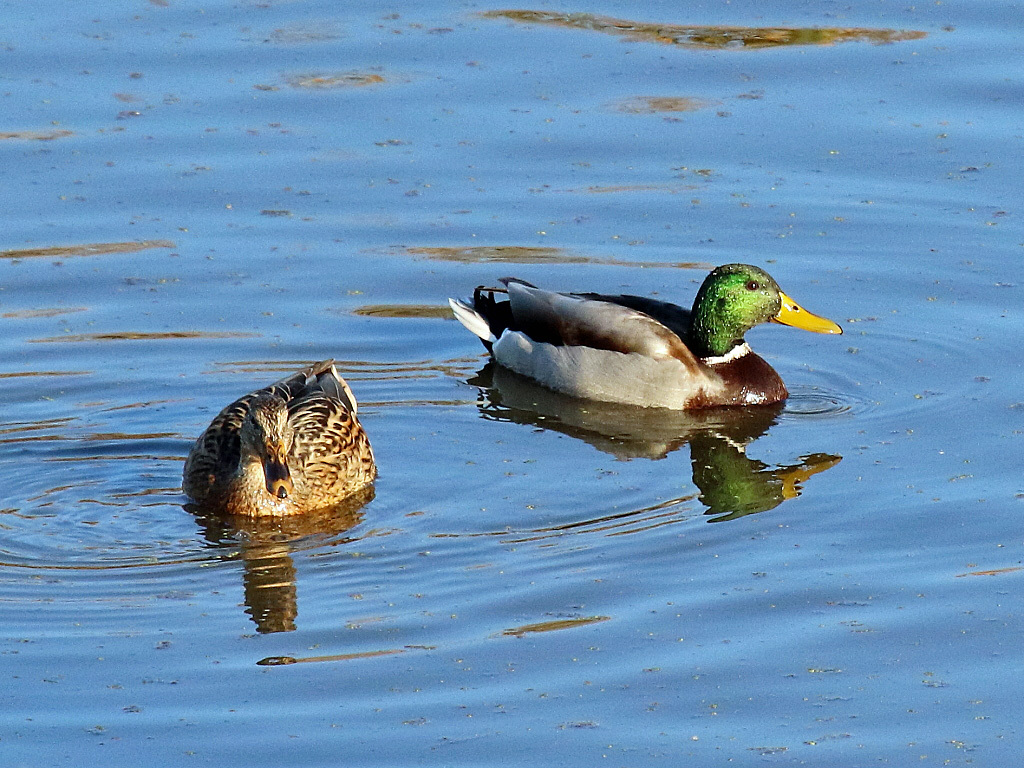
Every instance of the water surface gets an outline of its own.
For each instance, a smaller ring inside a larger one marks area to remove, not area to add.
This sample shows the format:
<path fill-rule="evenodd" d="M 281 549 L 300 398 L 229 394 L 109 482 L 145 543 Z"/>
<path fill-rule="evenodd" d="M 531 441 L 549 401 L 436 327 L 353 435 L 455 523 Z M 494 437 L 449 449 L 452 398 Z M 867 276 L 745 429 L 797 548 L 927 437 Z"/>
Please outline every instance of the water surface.
<path fill-rule="evenodd" d="M 503 765 L 513 758 L 561 764 L 1016 765 L 1022 747 L 1015 689 L 1022 622 L 1020 319 L 1021 80 L 1019 7 L 1001 3 L 897 4 L 611 3 L 574 7 L 344 7 L 318 2 L 217 4 L 122 1 L 87 10 L 4 3 L 0 182 L 6 190 L 0 260 L 0 532 L 3 765 Z M 510 274 L 553 288 L 632 293 L 689 302 L 709 267 L 735 260 L 766 267 L 801 304 L 844 324 L 841 338 L 759 327 L 747 338 L 783 375 L 793 394 L 784 407 L 732 414 L 668 415 L 570 402 L 488 367 L 480 344 L 447 316 L 446 300 Z M 225 403 L 311 361 L 333 356 L 357 396 L 382 472 L 372 494 L 329 514 L 276 524 L 196 515 L 180 492 L 181 465 L 192 441 Z"/>

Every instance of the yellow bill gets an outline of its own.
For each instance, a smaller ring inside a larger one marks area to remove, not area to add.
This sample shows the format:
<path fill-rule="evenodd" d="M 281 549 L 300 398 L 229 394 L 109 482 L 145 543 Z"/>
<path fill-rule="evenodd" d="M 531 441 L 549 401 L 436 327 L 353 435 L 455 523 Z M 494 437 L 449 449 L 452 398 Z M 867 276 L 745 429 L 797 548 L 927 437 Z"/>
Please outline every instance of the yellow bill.
<path fill-rule="evenodd" d="M 802 308 L 787 295 L 780 291 L 781 307 L 777 315 L 771 321 L 817 333 L 839 334 L 843 332 L 841 327 L 836 323 L 826 318 L 814 314 Z"/>

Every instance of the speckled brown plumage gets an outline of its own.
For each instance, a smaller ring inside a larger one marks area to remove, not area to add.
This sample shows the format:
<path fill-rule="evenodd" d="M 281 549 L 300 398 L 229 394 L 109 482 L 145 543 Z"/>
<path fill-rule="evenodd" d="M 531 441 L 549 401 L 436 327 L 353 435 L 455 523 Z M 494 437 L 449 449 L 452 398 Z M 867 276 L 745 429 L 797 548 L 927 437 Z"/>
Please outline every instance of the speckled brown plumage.
<path fill-rule="evenodd" d="M 185 463 L 182 486 L 186 494 L 204 507 L 220 508 L 233 515 L 288 515 L 329 508 L 372 482 L 377 474 L 370 443 L 357 418 L 357 404 L 346 382 L 339 376 L 331 359 L 314 364 L 269 386 L 246 395 L 224 408 L 195 443 Z M 287 479 L 276 483 L 270 474 L 283 473 Z"/>

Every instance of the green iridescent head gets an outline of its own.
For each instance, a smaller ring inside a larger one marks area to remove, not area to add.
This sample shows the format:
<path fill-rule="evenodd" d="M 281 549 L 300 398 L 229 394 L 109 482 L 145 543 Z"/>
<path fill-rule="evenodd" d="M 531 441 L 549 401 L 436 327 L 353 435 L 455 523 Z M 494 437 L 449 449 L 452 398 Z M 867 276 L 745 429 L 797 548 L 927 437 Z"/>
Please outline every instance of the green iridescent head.
<path fill-rule="evenodd" d="M 820 333 L 842 333 L 841 328 L 833 322 L 804 310 L 783 293 L 773 278 L 760 268 L 744 264 L 729 264 L 718 267 L 707 276 L 694 300 L 688 346 L 699 357 L 715 357 L 724 355 L 743 342 L 745 333 L 756 325 L 768 322 L 776 322 Z"/>

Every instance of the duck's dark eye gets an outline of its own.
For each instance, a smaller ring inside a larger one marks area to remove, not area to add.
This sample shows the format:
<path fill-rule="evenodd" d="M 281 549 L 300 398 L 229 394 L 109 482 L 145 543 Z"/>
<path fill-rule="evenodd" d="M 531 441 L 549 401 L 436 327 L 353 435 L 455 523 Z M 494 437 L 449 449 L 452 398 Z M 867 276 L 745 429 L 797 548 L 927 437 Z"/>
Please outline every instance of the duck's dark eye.
<path fill-rule="evenodd" d="M 756 281 L 752 280 L 747 282 L 746 287 L 749 291 L 756 291 L 760 289 L 760 284 Z"/>

